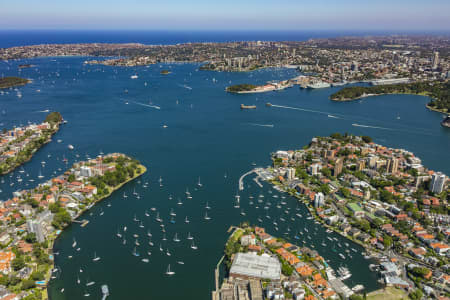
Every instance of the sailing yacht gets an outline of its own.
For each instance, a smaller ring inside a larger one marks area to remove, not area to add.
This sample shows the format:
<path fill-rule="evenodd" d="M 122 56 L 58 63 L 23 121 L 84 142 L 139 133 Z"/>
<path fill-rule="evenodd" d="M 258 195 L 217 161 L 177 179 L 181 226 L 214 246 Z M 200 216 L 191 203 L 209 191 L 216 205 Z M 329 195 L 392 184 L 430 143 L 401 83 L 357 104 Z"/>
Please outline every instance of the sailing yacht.
<path fill-rule="evenodd" d="M 42 175 L 41 169 L 39 172 L 38 178 L 41 179 L 45 176 Z"/>
<path fill-rule="evenodd" d="M 136 248 L 137 247 L 135 247 L 132 254 L 137 257 L 141 256 L 140 255 L 137 251 Z"/>
<path fill-rule="evenodd" d="M 235 196 L 236 201 L 234 207 L 235 208 L 239 208 L 240 206 L 240 197 L 237 193 Z"/>
<path fill-rule="evenodd" d="M 206 220 L 210 220 L 211 219 L 208 215 L 206 211 L 205 214 L 204 219 Z"/>
<path fill-rule="evenodd" d="M 208 200 L 205 207 L 205 209 L 210 210 L 211 208 L 209 205 Z"/>
<path fill-rule="evenodd" d="M 72 248 L 75 248 L 77 244 L 77 242 L 74 237 L 73 241 Z"/>
<path fill-rule="evenodd" d="M 147 232 L 147 236 L 151 237 L 152 235 L 149 229 Z"/>
<path fill-rule="evenodd" d="M 175 272 L 171 271 L 170 266 L 170 265 L 169 263 L 167 270 L 165 274 L 170 276 L 175 274 Z"/>
<path fill-rule="evenodd" d="M 190 233 L 189 231 L 187 239 L 189 240 L 193 240 L 193 238 Z"/>
<path fill-rule="evenodd" d="M 200 178 L 199 176 L 197 185 L 200 187 L 202 187 L 202 183 L 200 182 Z"/>
<path fill-rule="evenodd" d="M 192 239 L 191 249 L 196 250 L 199 248 L 195 245 L 193 240 Z"/>
<path fill-rule="evenodd" d="M 180 240 L 177 235 L 177 234 L 176 232 L 173 240 L 175 242 L 180 242 Z"/>
<path fill-rule="evenodd" d="M 189 221 L 187 215 L 185 218 L 185 223 L 189 224 L 187 223 L 191 222 Z"/>
<path fill-rule="evenodd" d="M 96 252 L 94 252 L 94 258 L 91 260 L 95 262 L 100 260 L 101 258 L 96 255 Z"/>

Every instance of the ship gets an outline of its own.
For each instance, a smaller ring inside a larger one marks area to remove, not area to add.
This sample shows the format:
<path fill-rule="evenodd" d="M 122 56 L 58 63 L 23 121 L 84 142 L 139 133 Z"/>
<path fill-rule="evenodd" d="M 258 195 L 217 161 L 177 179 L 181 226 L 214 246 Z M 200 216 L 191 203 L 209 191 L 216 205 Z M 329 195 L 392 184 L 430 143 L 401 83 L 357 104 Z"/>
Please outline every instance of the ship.
<path fill-rule="evenodd" d="M 247 105 L 241 104 L 240 108 L 243 109 L 256 109 L 256 106 L 254 105 Z"/>
<path fill-rule="evenodd" d="M 273 105 L 269 102 L 267 102 L 266 105 L 267 107 L 271 107 Z"/>

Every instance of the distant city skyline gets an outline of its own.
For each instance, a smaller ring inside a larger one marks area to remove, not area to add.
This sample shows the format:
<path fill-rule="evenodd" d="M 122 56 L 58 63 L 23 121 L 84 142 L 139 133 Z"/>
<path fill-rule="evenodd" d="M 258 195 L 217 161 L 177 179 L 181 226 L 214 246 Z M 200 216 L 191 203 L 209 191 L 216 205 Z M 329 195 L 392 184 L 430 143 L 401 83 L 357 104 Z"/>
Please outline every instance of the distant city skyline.
<path fill-rule="evenodd" d="M 128 1 L 106 0 L 82 0 L 69 2 L 52 0 L 31 1 L 23 0 L 17 0 L 0 4 L 0 29 L 114 29 L 175 30 L 355 30 L 444 31 L 450 31 L 450 2 L 443 0 L 432 0 L 428 1 L 406 0 L 386 1 L 388 0 L 370 1 L 343 0 L 339 1 L 328 0 L 310 1 L 280 0 L 214 1 L 198 0 L 186 1 L 178 0 L 156 1 L 132 0 Z"/>

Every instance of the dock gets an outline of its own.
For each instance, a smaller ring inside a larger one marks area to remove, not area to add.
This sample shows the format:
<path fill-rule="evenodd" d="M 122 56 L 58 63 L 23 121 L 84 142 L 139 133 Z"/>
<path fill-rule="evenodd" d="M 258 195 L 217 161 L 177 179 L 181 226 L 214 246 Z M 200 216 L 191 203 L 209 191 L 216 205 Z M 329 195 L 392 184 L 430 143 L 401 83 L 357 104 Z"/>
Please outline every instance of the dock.
<path fill-rule="evenodd" d="M 244 190 L 244 186 L 243 181 L 245 177 L 257 171 L 255 170 L 257 169 L 254 169 L 242 175 L 239 179 L 239 189 L 240 191 Z"/>

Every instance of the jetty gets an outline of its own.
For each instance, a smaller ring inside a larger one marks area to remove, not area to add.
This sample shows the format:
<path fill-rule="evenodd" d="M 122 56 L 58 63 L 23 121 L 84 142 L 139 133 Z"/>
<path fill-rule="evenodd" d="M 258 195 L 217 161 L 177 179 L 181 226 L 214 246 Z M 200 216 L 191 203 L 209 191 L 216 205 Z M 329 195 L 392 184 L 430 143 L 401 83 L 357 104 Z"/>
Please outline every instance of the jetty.
<path fill-rule="evenodd" d="M 242 175 L 239 179 L 239 189 L 240 191 L 244 190 L 244 186 L 243 181 L 245 177 L 257 171 L 255 170 L 257 169 L 254 169 Z"/>

